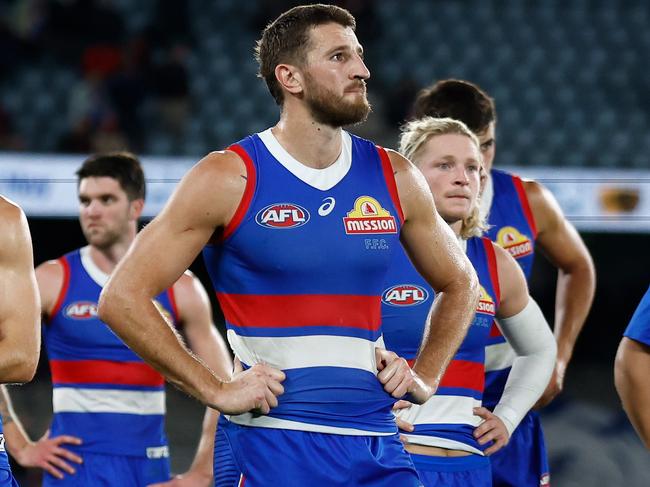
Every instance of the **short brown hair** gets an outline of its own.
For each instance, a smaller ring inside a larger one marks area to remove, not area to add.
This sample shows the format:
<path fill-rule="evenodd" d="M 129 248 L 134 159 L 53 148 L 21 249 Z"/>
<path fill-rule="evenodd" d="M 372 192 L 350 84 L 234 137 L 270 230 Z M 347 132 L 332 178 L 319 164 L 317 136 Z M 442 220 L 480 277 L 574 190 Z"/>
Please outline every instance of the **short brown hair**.
<path fill-rule="evenodd" d="M 140 162 L 136 156 L 129 152 L 112 152 L 108 153 L 101 153 L 92 155 L 86 159 L 82 165 L 76 172 L 79 184 L 82 179 L 89 177 L 109 177 L 118 181 L 121 187 L 125 192 L 129 200 L 144 199 L 146 191 L 145 176 Z"/>
<path fill-rule="evenodd" d="M 278 105 L 282 106 L 284 99 L 283 91 L 275 76 L 275 69 L 278 64 L 285 63 L 304 64 L 309 46 L 311 28 L 328 23 L 336 23 L 355 30 L 356 24 L 354 17 L 346 10 L 335 5 L 315 4 L 295 7 L 285 12 L 266 26 L 261 37 L 257 42 L 255 50 L 255 57 L 259 65 L 258 76 L 264 79 L 272 96 Z"/>
<path fill-rule="evenodd" d="M 452 79 L 439 81 L 433 85 L 420 91 L 415 101 L 413 109 L 415 118 L 421 118 L 427 116 L 442 118 L 447 117 L 462 121 L 474 134 L 481 134 L 487 129 L 489 124 L 497 119 L 494 100 L 477 85 L 467 81 Z"/>

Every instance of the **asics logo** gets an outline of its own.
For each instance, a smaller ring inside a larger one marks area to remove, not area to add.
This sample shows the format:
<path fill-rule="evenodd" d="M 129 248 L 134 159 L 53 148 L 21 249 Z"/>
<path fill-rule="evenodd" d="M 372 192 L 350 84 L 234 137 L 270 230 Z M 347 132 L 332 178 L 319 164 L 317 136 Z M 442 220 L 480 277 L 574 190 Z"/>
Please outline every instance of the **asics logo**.
<path fill-rule="evenodd" d="M 334 208 L 336 203 L 334 198 L 332 197 L 328 197 L 323 200 L 323 204 L 318 208 L 318 214 L 323 217 L 328 215 L 332 212 Z"/>

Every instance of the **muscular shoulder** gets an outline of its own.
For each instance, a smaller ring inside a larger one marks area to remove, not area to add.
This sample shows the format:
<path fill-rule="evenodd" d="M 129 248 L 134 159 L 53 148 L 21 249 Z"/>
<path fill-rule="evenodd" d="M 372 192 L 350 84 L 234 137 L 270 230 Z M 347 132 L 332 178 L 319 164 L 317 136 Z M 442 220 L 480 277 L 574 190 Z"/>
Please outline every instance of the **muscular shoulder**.
<path fill-rule="evenodd" d="M 59 260 L 49 260 L 39 265 L 35 271 L 37 283 L 41 300 L 41 309 L 42 313 L 47 314 L 51 311 L 61 291 L 65 278 L 65 272 L 63 266 Z"/>
<path fill-rule="evenodd" d="M 539 233 L 553 229 L 565 218 L 560 207 L 555 198 L 549 190 L 539 182 L 531 180 L 524 180 L 523 184 L 530 207 Z"/>
<path fill-rule="evenodd" d="M 179 215 L 198 215 L 200 220 L 209 222 L 215 227 L 223 226 L 233 215 L 241 199 L 246 187 L 246 182 L 248 177 L 245 164 L 238 155 L 230 151 L 211 152 L 202 159 L 186 174 L 178 188 L 173 199 L 175 207 L 179 208 Z M 196 212 L 199 207 L 202 212 Z"/>
<path fill-rule="evenodd" d="M 5 197 L 0 195 L 0 218 L 7 224 L 16 224 L 21 221 L 23 216 L 23 212 L 17 204 Z"/>
<path fill-rule="evenodd" d="M 20 250 L 24 245 L 24 239 L 28 238 L 27 225 L 26 218 L 20 207 L 7 198 L 0 196 L 0 224 L 2 227 L 0 234 L 0 249 L 3 249 L 0 253 L 0 259 L 11 259 L 15 258 L 14 253 Z"/>
<path fill-rule="evenodd" d="M 405 220 L 409 221 L 409 215 L 416 212 L 424 205 L 426 206 L 433 205 L 433 201 L 428 186 L 424 177 L 414 164 L 402 155 L 394 150 L 386 149 L 392 166 Z M 426 204 L 423 203 L 426 199 Z"/>
<path fill-rule="evenodd" d="M 208 296 L 203 286 L 197 277 L 191 271 L 186 270 L 174 284 L 173 288 L 180 320 L 186 325 L 190 322 L 192 317 L 206 313 L 210 313 L 209 302 Z"/>
<path fill-rule="evenodd" d="M 492 244 L 495 253 L 501 298 L 501 302 L 498 315 L 501 317 L 506 317 L 511 316 L 521 310 L 526 304 L 528 300 L 528 289 L 525 277 L 519 265 L 510 253 L 495 243 Z"/>

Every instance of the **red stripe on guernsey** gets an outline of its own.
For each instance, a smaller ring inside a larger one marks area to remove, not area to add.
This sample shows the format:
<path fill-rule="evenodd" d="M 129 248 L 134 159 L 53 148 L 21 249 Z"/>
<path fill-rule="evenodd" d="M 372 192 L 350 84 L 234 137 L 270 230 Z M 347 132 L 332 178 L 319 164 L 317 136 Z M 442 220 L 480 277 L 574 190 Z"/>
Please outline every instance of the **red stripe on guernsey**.
<path fill-rule="evenodd" d="M 338 327 L 358 328 L 377 331 L 381 325 L 380 296 L 343 295 L 252 295 L 216 293 L 226 319 L 231 325 L 240 327 L 281 328 L 331 325 Z"/>
<path fill-rule="evenodd" d="M 175 292 L 172 285 L 167 289 L 167 293 L 171 308 L 172 308 L 173 319 L 178 327 L 179 321 L 180 323 L 179 316 L 176 302 L 175 293 Z"/>
<path fill-rule="evenodd" d="M 163 376 L 146 363 L 140 362 L 121 362 L 98 360 L 76 360 L 72 361 L 62 360 L 51 360 L 50 365 L 53 383 L 82 384 L 110 384 L 155 387 L 161 387 L 165 384 Z"/>
<path fill-rule="evenodd" d="M 70 270 L 68 262 L 65 257 L 61 257 L 56 261 L 61 264 L 64 273 L 63 276 L 63 282 L 61 287 L 56 301 L 49 313 L 48 320 L 52 320 L 54 316 L 58 313 L 62 305 L 67 293 L 69 285 L 70 279 Z"/>
<path fill-rule="evenodd" d="M 533 234 L 531 238 L 536 239 L 537 235 L 537 230 L 533 214 L 529 204 L 528 198 L 525 191 L 522 180 L 518 177 L 513 175 L 512 177 L 513 183 L 517 192 L 524 214 Z"/>
<path fill-rule="evenodd" d="M 246 478 L 243 474 L 241 474 L 239 484 L 238 482 L 238 487 L 243 487 L 245 486 Z"/>
<path fill-rule="evenodd" d="M 231 220 L 225 228 L 221 238 L 223 240 L 227 239 L 238 227 L 243 219 L 249 207 L 255 191 L 256 183 L 256 172 L 254 164 L 247 152 L 239 144 L 235 144 L 228 147 L 227 150 L 234 152 L 243 160 L 246 168 L 246 186 L 240 202 Z"/>
<path fill-rule="evenodd" d="M 386 150 L 382 147 L 376 146 L 382 165 L 384 176 L 388 189 L 390 195 L 394 205 L 398 213 L 400 224 L 404 224 L 404 216 L 400 202 L 399 196 L 393 170 L 391 162 Z"/>
<path fill-rule="evenodd" d="M 448 366 L 441 380 L 439 387 L 449 387 L 470 389 L 482 392 L 484 388 L 485 372 L 483 363 L 460 360 L 452 360 Z"/>
<path fill-rule="evenodd" d="M 490 329 L 489 336 L 491 338 L 497 337 L 501 337 L 503 335 L 502 334 L 499 327 L 498 326 L 494 320 Z"/>
<path fill-rule="evenodd" d="M 485 249 L 487 261 L 488 268 L 490 276 L 492 287 L 495 294 L 495 305 L 497 309 L 499 307 L 500 299 L 500 288 L 498 274 L 498 269 L 496 261 L 496 256 L 493 243 L 490 239 L 483 237 L 482 240 Z"/>

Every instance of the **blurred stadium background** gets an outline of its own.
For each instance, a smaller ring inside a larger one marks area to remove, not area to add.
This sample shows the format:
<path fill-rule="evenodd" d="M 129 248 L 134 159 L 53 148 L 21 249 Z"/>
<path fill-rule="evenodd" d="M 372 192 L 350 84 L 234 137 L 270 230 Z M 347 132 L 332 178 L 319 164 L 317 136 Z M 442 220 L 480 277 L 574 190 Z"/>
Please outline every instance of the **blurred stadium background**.
<path fill-rule="evenodd" d="M 370 70 L 369 93 L 374 110 L 367 122 L 351 131 L 394 148 L 399 126 L 407 117 L 416 91 L 435 80 L 453 77 L 475 81 L 497 100 L 497 165 L 541 180 L 554 192 L 570 220 L 579 228 L 595 260 L 598 276 L 597 296 L 569 369 L 565 394 L 543 413 L 555 487 L 586 485 L 650 486 L 648 457 L 621 412 L 612 381 L 613 358 L 620 336 L 650 279 L 650 73 L 646 66 L 650 49 L 650 3 L 642 0 L 547 0 L 539 3 L 527 0 L 350 0 L 337 2 L 354 13 Z M 206 153 L 275 123 L 278 111 L 261 80 L 257 79 L 252 47 L 264 25 L 287 7 L 304 2 L 215 0 L 0 0 L 0 191 L 25 207 L 30 220 L 37 264 L 85 244 L 76 220 L 74 171 L 90 152 L 128 148 L 143 157 L 149 182 L 148 215 L 154 216 L 183 172 Z M 169 429 L 175 473 L 188 467 L 201 423 L 201 407 L 174 390 L 169 392 Z M 33 439 L 45 431 L 51 410 L 48 367 L 43 359 L 35 382 L 12 389 L 17 409 Z M 555 274 L 543 258 L 538 259 L 531 288 L 552 323 Z M 38 474 L 14 467 L 22 486 L 40 485 Z M 209 289 L 200 260 L 192 266 Z"/>

